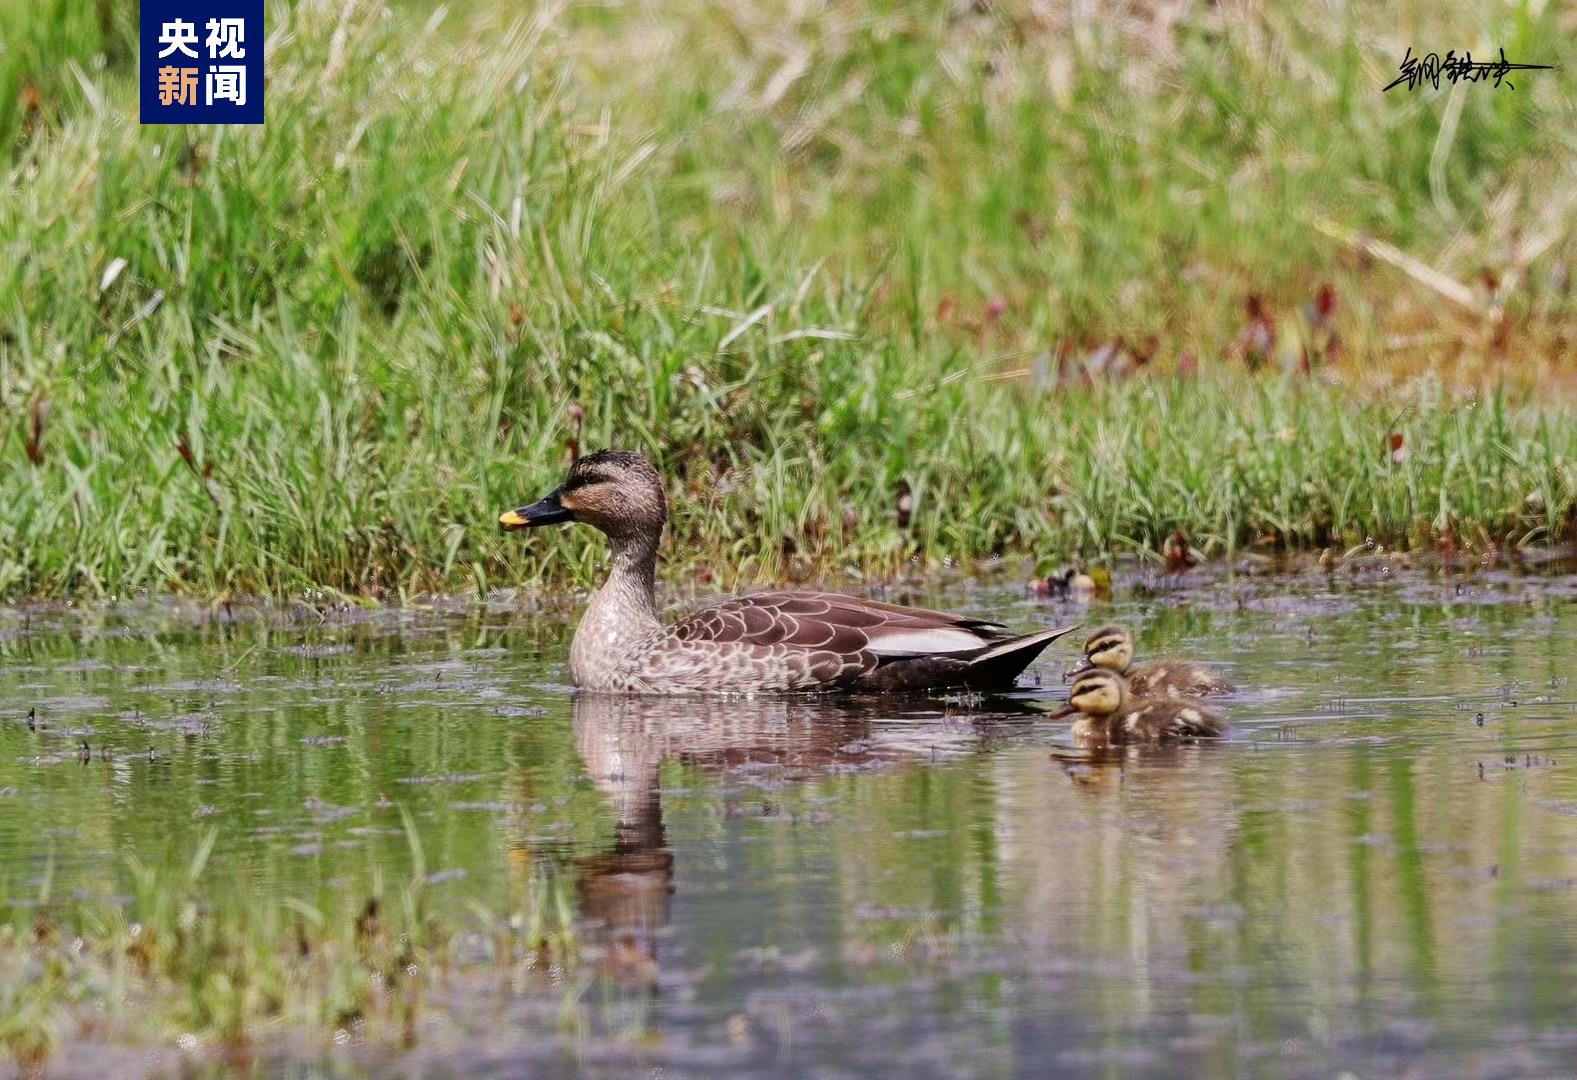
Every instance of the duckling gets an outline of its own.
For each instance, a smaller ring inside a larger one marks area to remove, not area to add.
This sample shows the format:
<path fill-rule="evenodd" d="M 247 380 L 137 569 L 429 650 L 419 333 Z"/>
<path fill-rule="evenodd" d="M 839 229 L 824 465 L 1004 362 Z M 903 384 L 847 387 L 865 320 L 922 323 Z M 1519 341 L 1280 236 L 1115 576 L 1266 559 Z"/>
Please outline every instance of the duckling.
<path fill-rule="evenodd" d="M 1087 602 L 1095 596 L 1109 593 L 1111 588 L 1110 572 L 1099 566 L 1087 572 L 1075 566 L 1069 566 L 1043 577 L 1030 581 L 1030 589 L 1035 595 L 1077 600 Z"/>
<path fill-rule="evenodd" d="M 1192 550 L 1185 534 L 1181 529 L 1177 529 L 1164 541 L 1162 553 L 1168 575 L 1179 576 L 1197 564 L 1199 560 Z"/>
<path fill-rule="evenodd" d="M 1186 661 L 1157 661 L 1132 668 L 1134 644 L 1132 633 L 1123 626 L 1109 626 L 1098 630 L 1087 640 L 1081 660 L 1065 673 L 1069 678 L 1095 667 L 1124 675 L 1133 693 L 1139 697 L 1198 697 L 1230 694 L 1234 688 L 1232 684 L 1209 668 Z"/>
<path fill-rule="evenodd" d="M 1134 698 L 1127 681 L 1121 674 L 1095 667 L 1080 675 L 1071 686 L 1068 707 L 1056 716 L 1081 714 L 1072 727 L 1075 741 L 1084 745 L 1104 745 L 1170 742 L 1191 739 L 1221 737 L 1227 725 L 1225 716 L 1213 708 L 1172 698 Z"/>

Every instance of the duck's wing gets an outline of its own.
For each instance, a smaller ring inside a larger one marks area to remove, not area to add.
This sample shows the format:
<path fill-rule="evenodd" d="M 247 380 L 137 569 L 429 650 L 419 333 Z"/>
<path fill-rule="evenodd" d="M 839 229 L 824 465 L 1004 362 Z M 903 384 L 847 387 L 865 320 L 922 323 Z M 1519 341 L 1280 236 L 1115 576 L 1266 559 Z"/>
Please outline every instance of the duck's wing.
<path fill-rule="evenodd" d="M 1122 717 L 1122 727 L 1131 740 L 1175 740 L 1219 737 L 1225 729 L 1225 717 L 1218 712 L 1205 706 L 1170 699 L 1163 699 L 1140 704 Z"/>
<path fill-rule="evenodd" d="M 752 593 L 695 612 L 670 627 L 669 634 L 681 641 L 800 648 L 851 656 L 864 653 L 883 661 L 922 656 L 963 656 L 976 653 L 1007 637 L 1001 624 L 928 609 L 907 607 L 833 593 L 798 591 Z"/>
<path fill-rule="evenodd" d="M 1168 697 L 1201 697 L 1231 694 L 1234 688 L 1231 683 L 1210 669 L 1191 662 L 1162 660 L 1152 662 L 1131 670 L 1128 674 L 1130 687 L 1137 696 L 1150 695 Z"/>

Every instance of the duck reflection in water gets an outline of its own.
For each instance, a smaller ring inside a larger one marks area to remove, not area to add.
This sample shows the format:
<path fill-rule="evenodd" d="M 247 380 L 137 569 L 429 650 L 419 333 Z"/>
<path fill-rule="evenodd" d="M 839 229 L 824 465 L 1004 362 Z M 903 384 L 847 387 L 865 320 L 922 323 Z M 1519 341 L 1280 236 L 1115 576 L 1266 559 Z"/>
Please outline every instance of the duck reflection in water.
<path fill-rule="evenodd" d="M 790 771 L 867 763 L 873 756 L 864 743 L 870 727 L 857 706 L 822 702 L 590 695 L 578 695 L 573 702 L 573 735 L 589 776 L 609 800 L 617 818 L 614 842 L 608 850 L 578 859 L 577 902 L 583 928 L 602 955 L 605 970 L 622 984 L 656 986 L 659 939 L 669 920 L 674 883 L 674 859 L 664 828 L 660 771 L 669 760 L 704 769 L 726 770 L 750 763 L 776 764 Z"/>
<path fill-rule="evenodd" d="M 624 985 L 655 988 L 658 971 L 658 945 L 669 919 L 675 876 L 674 856 L 665 832 L 660 771 L 667 761 L 718 773 L 747 766 L 776 765 L 774 780 L 791 781 L 842 768 L 869 767 L 884 760 L 913 759 L 936 741 L 938 723 L 947 715 L 935 701 L 896 718 L 891 700 L 777 698 L 647 697 L 582 694 L 573 699 L 573 734 L 588 775 L 609 800 L 617 818 L 614 842 L 607 850 L 577 860 L 577 904 L 583 932 L 602 957 L 606 972 Z M 992 712 L 1018 711 L 1012 703 L 996 701 Z M 915 723 L 879 723 L 894 719 Z"/>

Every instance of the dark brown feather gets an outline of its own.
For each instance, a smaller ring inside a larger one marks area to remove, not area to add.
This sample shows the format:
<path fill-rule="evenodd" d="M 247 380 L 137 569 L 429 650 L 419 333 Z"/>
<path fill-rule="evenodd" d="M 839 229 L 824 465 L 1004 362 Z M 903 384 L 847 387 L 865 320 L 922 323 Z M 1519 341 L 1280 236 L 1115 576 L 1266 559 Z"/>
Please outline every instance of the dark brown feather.
<path fill-rule="evenodd" d="M 973 635 L 982 647 L 1004 639 L 1001 624 L 927 609 L 905 607 L 867 599 L 819 592 L 774 591 L 745 595 L 695 612 L 673 625 L 672 633 L 683 641 L 737 642 L 759 645 L 783 643 L 804 648 L 825 648 L 844 653 L 857 652 L 867 647 L 884 631 L 961 630 Z"/>
<path fill-rule="evenodd" d="M 1223 714 L 1204 705 L 1172 699 L 1141 700 L 1113 726 L 1121 736 L 1120 741 L 1161 741 L 1221 737 L 1227 725 Z"/>

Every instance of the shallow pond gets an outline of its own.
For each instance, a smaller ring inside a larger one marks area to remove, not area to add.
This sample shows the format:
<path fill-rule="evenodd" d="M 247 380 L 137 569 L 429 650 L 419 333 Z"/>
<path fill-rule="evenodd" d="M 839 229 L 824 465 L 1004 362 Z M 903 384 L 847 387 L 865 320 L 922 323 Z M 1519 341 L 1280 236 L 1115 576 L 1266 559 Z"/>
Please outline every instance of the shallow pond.
<path fill-rule="evenodd" d="M 41 890 L 114 901 L 128 891 L 128 854 L 153 867 L 184 865 L 209 829 L 218 833 L 208 873 L 264 897 L 360 896 L 412 866 L 400 808 L 416 822 L 433 902 L 460 915 L 546 868 L 559 878 L 603 970 L 579 1037 L 539 1038 L 541 1007 L 494 996 L 409 1053 L 402 1068 L 460 1075 L 661 1070 L 661 1074 L 930 1075 L 1251 1073 L 1288 1076 L 1561 1074 L 1577 1066 L 1577 686 L 1577 578 L 1560 574 L 1451 576 L 1377 573 L 1370 577 L 1206 577 L 1088 608 L 976 584 L 895 598 L 998 616 L 1017 626 L 1126 620 L 1141 628 L 1141 651 L 1218 662 L 1240 683 L 1225 743 L 1093 757 L 1071 748 L 1067 723 L 1046 720 L 1076 646 L 1067 638 L 1035 666 L 1045 684 L 1006 700 L 889 702 L 573 698 L 564 682 L 569 620 L 505 603 L 324 619 L 142 607 L 0 612 L 0 902 L 25 906 Z"/>

